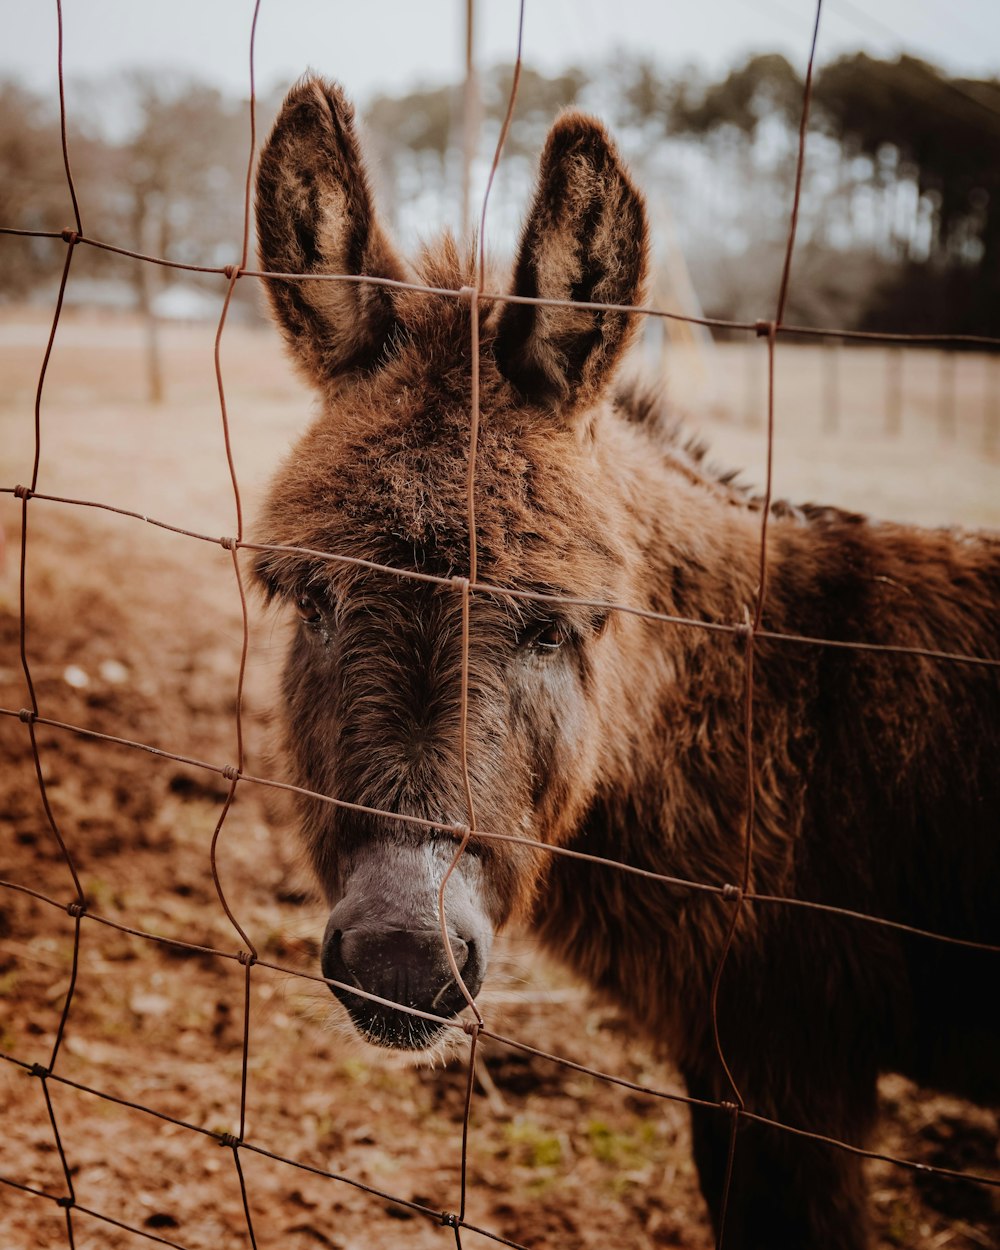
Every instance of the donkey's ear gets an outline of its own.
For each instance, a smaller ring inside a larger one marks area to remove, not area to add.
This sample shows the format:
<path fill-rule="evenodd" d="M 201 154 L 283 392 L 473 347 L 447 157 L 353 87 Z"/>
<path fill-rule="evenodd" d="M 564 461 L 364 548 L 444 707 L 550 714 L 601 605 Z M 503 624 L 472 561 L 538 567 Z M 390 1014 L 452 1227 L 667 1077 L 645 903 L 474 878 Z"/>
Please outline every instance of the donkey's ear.
<path fill-rule="evenodd" d="M 354 127 L 354 110 L 338 86 L 318 78 L 307 78 L 289 91 L 258 164 L 256 205 L 259 259 L 263 270 L 296 274 L 343 274 L 403 279 L 404 268 L 375 219 L 371 194 Z M 285 280 L 269 278 L 266 283 L 272 307 L 299 364 L 314 382 L 322 385 L 348 370 L 373 367 L 397 324 L 392 296 L 388 288 L 353 282 Z"/>
<path fill-rule="evenodd" d="M 648 230 L 643 199 L 631 181 L 602 124 L 584 115 L 572 113 L 560 117 L 551 130 L 543 153 L 535 198 L 524 229 L 514 273 L 513 295 L 529 297 L 631 305 L 642 303 L 648 263 Z M 593 400 L 609 380 L 632 336 L 636 315 L 556 306 L 508 304 L 500 317 L 495 348 L 499 368 L 526 399 L 555 407 L 574 407 Z"/>

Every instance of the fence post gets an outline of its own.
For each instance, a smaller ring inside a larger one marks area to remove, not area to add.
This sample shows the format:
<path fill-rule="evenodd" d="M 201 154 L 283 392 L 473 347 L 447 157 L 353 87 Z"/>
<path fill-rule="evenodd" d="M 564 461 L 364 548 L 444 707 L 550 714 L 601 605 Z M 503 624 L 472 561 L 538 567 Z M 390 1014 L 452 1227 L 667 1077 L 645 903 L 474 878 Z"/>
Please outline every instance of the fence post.
<path fill-rule="evenodd" d="M 957 352 L 944 349 L 940 355 L 939 402 L 939 428 L 943 437 L 953 440 L 956 436 L 955 404 L 956 392 Z"/>
<path fill-rule="evenodd" d="M 763 356 L 759 349 L 759 340 L 753 337 L 746 346 L 744 358 L 745 407 L 744 423 L 749 428 L 760 428 L 762 414 L 764 389 L 762 384 Z"/>
<path fill-rule="evenodd" d="M 471 215 L 471 195 L 472 173 L 479 133 L 480 105 L 478 78 L 475 61 L 475 0 L 466 0 L 465 35 L 465 76 L 463 90 L 461 227 L 464 236 L 468 236 L 472 228 Z"/>
<path fill-rule="evenodd" d="M 885 366 L 886 402 L 884 431 L 887 436 L 896 437 L 901 433 L 902 427 L 903 391 L 903 352 L 901 347 L 891 346 L 886 349 L 885 358 Z"/>
<path fill-rule="evenodd" d="M 841 400 L 840 372 L 842 345 L 840 338 L 828 338 L 821 339 L 823 358 L 822 410 L 822 426 L 825 433 L 834 434 L 839 432 Z"/>
<path fill-rule="evenodd" d="M 1000 355 L 996 352 L 988 352 L 984 357 L 984 449 L 988 455 L 996 455 L 1000 442 L 1000 368 Z"/>

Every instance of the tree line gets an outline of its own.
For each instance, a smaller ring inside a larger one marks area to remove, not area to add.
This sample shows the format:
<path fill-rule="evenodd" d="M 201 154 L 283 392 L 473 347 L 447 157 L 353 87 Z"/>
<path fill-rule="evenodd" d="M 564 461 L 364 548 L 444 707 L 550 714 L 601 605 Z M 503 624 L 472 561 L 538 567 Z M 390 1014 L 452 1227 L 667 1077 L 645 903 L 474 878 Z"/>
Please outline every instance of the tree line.
<path fill-rule="evenodd" d="M 911 56 L 884 61 L 859 52 L 827 63 L 815 75 L 801 224 L 788 311 L 789 320 L 850 328 L 1000 334 L 1000 81 L 955 77 Z M 489 220 L 501 248 L 512 246 L 544 135 L 558 109 L 574 105 L 607 119 L 648 195 L 661 246 L 681 253 L 705 313 L 730 319 L 762 315 L 774 293 L 787 226 L 803 88 L 799 73 L 782 55 L 758 54 L 713 77 L 693 67 L 668 72 L 646 60 L 627 60 L 549 75 L 526 66 Z M 193 264 L 224 265 L 239 258 L 248 136 L 246 102 L 186 76 L 135 74 L 97 84 L 71 84 L 68 138 L 88 234 L 126 248 Z M 405 237 L 428 237 L 444 224 L 456 226 L 462 179 L 463 94 L 460 86 L 433 84 L 373 98 L 364 113 L 381 201 L 395 229 Z M 0 83 L 0 226 L 57 231 L 71 221 L 54 103 L 10 80 Z M 7 237 L 0 274 L 0 300 L 23 300 L 55 282 L 63 259 L 58 244 Z M 173 276 L 104 252 L 85 249 L 88 276 L 130 290 L 135 307 L 147 310 L 156 290 Z M 511 68 L 499 66 L 480 75 L 481 155 L 475 168 L 481 185 L 507 100 Z M 267 126 L 282 93 L 260 101 L 260 127 Z"/>

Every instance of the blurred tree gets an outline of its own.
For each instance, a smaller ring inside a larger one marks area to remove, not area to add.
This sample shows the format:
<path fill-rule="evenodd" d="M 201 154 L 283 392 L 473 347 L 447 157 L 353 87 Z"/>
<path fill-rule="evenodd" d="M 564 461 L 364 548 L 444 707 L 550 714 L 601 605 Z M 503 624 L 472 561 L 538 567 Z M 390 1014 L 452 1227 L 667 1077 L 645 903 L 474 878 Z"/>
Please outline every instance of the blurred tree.
<path fill-rule="evenodd" d="M 747 137 L 754 137 L 762 122 L 776 120 L 791 128 L 797 127 L 802 104 L 803 84 L 797 73 L 784 56 L 775 53 L 752 55 L 741 65 L 731 70 L 722 81 L 705 85 L 700 94 L 690 90 L 678 93 L 672 101 L 668 117 L 670 128 L 675 132 L 705 135 L 725 126 L 732 127 Z"/>
<path fill-rule="evenodd" d="M 396 227 L 406 229 L 405 215 L 432 216 L 437 223 L 452 218 L 461 199 L 462 161 L 462 91 L 460 86 L 419 86 L 398 97 L 382 94 L 374 98 L 364 115 L 371 142 L 382 207 Z M 550 77 L 528 66 L 522 67 L 515 116 L 504 151 L 504 160 L 515 165 L 535 160 L 543 137 L 554 116 L 563 108 L 575 102 L 588 77 L 576 68 Z M 512 69 L 504 64 L 481 74 L 480 84 L 484 140 L 491 144 L 505 114 L 510 92 Z"/>
<path fill-rule="evenodd" d="M 904 265 L 884 284 L 864 323 L 876 328 L 1000 333 L 1000 82 L 949 78 L 932 65 L 905 55 L 890 63 L 860 53 L 840 58 L 818 72 L 814 89 L 819 122 L 847 153 L 861 154 L 871 160 L 874 180 L 885 187 L 905 180 L 913 183 L 924 222 L 929 222 L 925 261 L 913 261 L 910 247 L 904 249 Z"/>
<path fill-rule="evenodd" d="M 0 224 L 19 229 L 57 232 L 73 222 L 62 159 L 58 115 L 44 101 L 15 82 L 0 82 Z M 5 249 L 0 291 L 7 298 L 23 298 L 41 281 L 57 276 L 63 263 L 63 248 L 45 240 L 11 239 Z"/>
<path fill-rule="evenodd" d="M 913 57 L 884 62 L 861 53 L 842 57 L 818 71 L 790 315 L 901 329 L 1000 331 L 1000 82 L 954 78 Z M 606 118 L 648 194 L 654 222 L 672 221 L 707 308 L 721 316 L 759 315 L 776 276 L 775 256 L 786 234 L 802 89 L 798 72 L 779 54 L 756 54 L 714 78 L 689 65 L 666 74 L 652 61 L 619 57 L 600 67 L 547 74 L 526 64 L 491 208 L 491 233 L 512 243 L 547 129 L 561 108 L 587 108 Z M 135 74 L 72 91 L 70 148 L 88 235 L 187 263 L 221 266 L 237 258 L 241 235 L 247 141 L 246 104 L 186 76 Z M 461 87 L 432 84 L 374 98 L 365 116 L 383 210 L 409 242 L 449 222 L 459 227 L 463 165 Z M 0 83 L 0 224 L 53 231 L 71 223 L 54 107 L 14 83 Z M 148 325 L 151 393 L 159 391 L 154 303 L 160 283 L 179 279 L 148 265 L 90 249 L 79 260 L 96 276 L 125 276 Z M 42 240 L 5 239 L 0 295 L 21 298 L 59 273 L 63 245 Z M 482 139 L 473 185 L 478 195 L 507 104 L 513 70 L 506 64 L 481 73 Z M 279 91 L 259 103 L 260 130 L 281 103 Z M 823 290 L 806 291 L 806 270 Z"/>
<path fill-rule="evenodd" d="M 136 122 L 130 134 L 116 149 L 115 185 L 118 189 L 117 213 L 133 250 L 186 263 L 216 265 L 238 261 L 242 227 L 247 146 L 245 104 L 227 99 L 216 89 L 188 78 L 135 74 L 127 80 Z M 158 325 L 153 305 L 164 271 L 146 262 L 131 261 L 129 270 L 138 309 L 146 326 L 148 395 L 154 403 L 163 398 Z"/>

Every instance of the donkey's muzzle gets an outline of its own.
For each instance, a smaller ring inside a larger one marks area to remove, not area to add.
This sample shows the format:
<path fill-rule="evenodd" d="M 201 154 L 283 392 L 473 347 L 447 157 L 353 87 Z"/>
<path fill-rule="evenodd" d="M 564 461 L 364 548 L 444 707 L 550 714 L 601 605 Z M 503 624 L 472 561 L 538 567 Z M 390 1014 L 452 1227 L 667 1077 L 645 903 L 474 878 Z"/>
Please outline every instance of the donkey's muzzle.
<path fill-rule="evenodd" d="M 322 955 L 323 976 L 342 984 L 330 986 L 333 992 L 346 1007 L 356 1028 L 372 1043 L 398 1049 L 424 1049 L 444 1027 L 444 1023 L 467 1006 L 467 996 L 455 976 L 456 968 L 470 996 L 479 992 L 486 964 L 474 939 L 448 930 L 454 966 L 448 956 L 441 930 L 357 927 L 346 929 L 335 928 L 336 908 L 326 933 Z M 344 988 L 351 985 L 386 1002 L 378 1002 Z M 405 1009 L 409 1008 L 440 1018 L 430 1020 Z"/>
<path fill-rule="evenodd" d="M 322 970 L 359 1031 L 371 1042 L 385 1047 L 416 1050 L 424 1049 L 480 989 L 487 966 L 492 938 L 492 926 L 483 906 L 482 866 L 476 857 L 467 855 L 454 865 L 455 845 L 440 838 L 416 842 L 378 834 L 355 846 L 349 859 L 345 856 L 343 891 L 328 917 L 322 952 Z M 441 891 L 449 941 L 446 946 L 440 923 Z"/>

